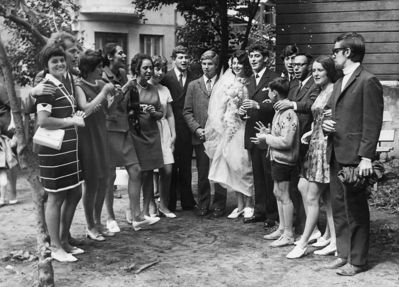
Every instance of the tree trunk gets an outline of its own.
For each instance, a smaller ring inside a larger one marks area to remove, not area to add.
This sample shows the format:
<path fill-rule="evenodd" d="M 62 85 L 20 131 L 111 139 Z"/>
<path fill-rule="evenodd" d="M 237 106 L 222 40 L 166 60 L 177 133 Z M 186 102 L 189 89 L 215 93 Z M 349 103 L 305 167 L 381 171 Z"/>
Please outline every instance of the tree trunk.
<path fill-rule="evenodd" d="M 11 67 L 6 54 L 3 43 L 0 37 L 0 66 L 4 75 L 5 83 L 16 128 L 16 133 L 18 145 L 17 148 L 18 157 L 21 168 L 27 168 L 29 172 L 28 179 L 33 191 L 32 195 L 36 213 L 37 237 L 37 244 L 39 261 L 38 264 L 38 286 L 42 287 L 47 286 L 49 287 L 54 286 L 54 275 L 51 260 L 51 253 L 49 248 L 50 242 L 45 222 L 44 211 L 45 192 L 42 187 L 38 178 L 38 170 L 39 170 L 37 158 L 30 148 L 26 143 L 26 139 L 24 132 L 22 117 L 18 99 L 16 95 Z"/>
<path fill-rule="evenodd" d="M 252 22 L 256 15 L 259 7 L 260 0 L 258 0 L 254 3 L 248 3 L 248 22 L 247 24 L 243 42 L 241 46 L 241 50 L 244 50 L 248 45 L 249 40 L 249 36 L 252 26 Z M 260 16 L 263 17 L 263 15 Z"/>
<path fill-rule="evenodd" d="M 227 8 L 227 1 L 223 0 L 219 0 L 218 2 L 220 19 L 221 23 L 221 51 L 220 56 L 221 64 L 225 71 L 228 67 L 228 65 L 229 49 L 228 51 L 229 43 L 229 30 Z"/>

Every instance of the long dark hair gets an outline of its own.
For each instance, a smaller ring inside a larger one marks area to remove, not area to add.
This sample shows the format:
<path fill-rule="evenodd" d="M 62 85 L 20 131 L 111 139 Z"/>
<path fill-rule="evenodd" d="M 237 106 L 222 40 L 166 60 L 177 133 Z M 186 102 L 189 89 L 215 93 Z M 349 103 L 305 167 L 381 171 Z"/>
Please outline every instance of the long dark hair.
<path fill-rule="evenodd" d="M 79 68 L 82 78 L 86 79 L 87 78 L 89 73 L 93 72 L 99 64 L 103 63 L 103 58 L 100 52 L 89 49 L 85 51 L 80 55 L 79 64 Z"/>
<path fill-rule="evenodd" d="M 333 58 L 330 56 L 320 55 L 322 56 L 318 56 L 313 62 L 313 63 L 317 62 L 321 64 L 324 69 L 325 69 L 327 73 L 327 77 L 334 83 L 342 76 L 342 72 L 337 70 L 335 66 L 335 64 Z"/>
<path fill-rule="evenodd" d="M 237 58 L 239 64 L 242 64 L 244 68 L 244 74 L 246 77 L 250 77 L 252 74 L 252 70 L 251 66 L 249 62 L 248 54 L 245 51 L 241 50 L 237 50 L 232 54 L 231 59 Z"/>

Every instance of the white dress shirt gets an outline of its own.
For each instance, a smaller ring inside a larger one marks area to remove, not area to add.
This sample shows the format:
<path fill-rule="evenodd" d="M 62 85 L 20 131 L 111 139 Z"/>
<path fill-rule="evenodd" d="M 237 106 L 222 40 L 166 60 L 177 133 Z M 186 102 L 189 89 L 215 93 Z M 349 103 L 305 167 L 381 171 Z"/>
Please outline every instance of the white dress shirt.
<path fill-rule="evenodd" d="M 341 91 L 343 91 L 343 90 L 353 73 L 360 65 L 360 63 L 358 62 L 356 62 L 347 67 L 343 69 L 343 73 L 344 75 L 341 88 Z"/>
<path fill-rule="evenodd" d="M 183 87 L 184 87 L 187 77 L 187 72 L 185 71 L 186 72 L 182 72 L 176 67 L 174 67 L 174 71 L 179 82 L 180 73 L 181 74 L 183 75 L 182 79 Z"/>
<path fill-rule="evenodd" d="M 257 85 L 259 84 L 260 80 L 265 72 L 266 71 L 266 67 L 265 67 L 260 71 L 258 73 L 254 72 L 256 84 Z M 255 76 L 258 75 L 258 77 Z"/>

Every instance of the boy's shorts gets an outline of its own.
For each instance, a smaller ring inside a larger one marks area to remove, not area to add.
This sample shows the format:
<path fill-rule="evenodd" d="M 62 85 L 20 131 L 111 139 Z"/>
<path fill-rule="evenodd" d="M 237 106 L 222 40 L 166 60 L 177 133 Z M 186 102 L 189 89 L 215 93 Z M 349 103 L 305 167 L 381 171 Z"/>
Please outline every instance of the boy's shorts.
<path fill-rule="evenodd" d="M 292 175 L 296 168 L 296 166 L 288 165 L 276 162 L 277 161 L 271 161 L 271 176 L 274 181 L 291 181 Z"/>

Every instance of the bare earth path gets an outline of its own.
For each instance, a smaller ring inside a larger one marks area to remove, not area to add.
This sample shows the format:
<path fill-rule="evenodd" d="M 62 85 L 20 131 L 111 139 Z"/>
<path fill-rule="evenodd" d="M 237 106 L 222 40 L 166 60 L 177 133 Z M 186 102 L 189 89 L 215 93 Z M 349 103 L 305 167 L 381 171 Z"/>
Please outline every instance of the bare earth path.
<path fill-rule="evenodd" d="M 372 234 L 370 264 L 372 268 L 367 272 L 351 278 L 339 277 L 334 271 L 322 269 L 323 265 L 334 257 L 322 257 L 311 254 L 300 260 L 289 260 L 284 257 L 293 247 L 273 249 L 262 238 L 265 232 L 261 224 L 244 224 L 240 221 L 225 219 L 198 218 L 190 211 L 179 211 L 176 219 L 163 219 L 150 230 L 135 232 L 124 220 L 124 210 L 127 200 L 126 190 L 122 190 L 123 198 L 115 200 L 115 210 L 123 232 L 101 244 L 85 239 L 82 247 L 87 252 L 79 257 L 79 262 L 69 264 L 54 262 L 56 286 L 91 286 L 95 287 L 144 286 L 205 286 L 209 287 L 226 286 L 357 286 L 399 286 L 399 217 L 375 210 L 372 211 Z M 0 208 L 0 258 L 12 251 L 25 250 L 35 253 L 35 230 L 31 197 L 26 180 L 22 177 L 18 182 L 20 204 Z M 35 275 L 35 263 L 0 261 L 0 287 L 33 286 Z M 84 217 L 81 202 L 78 207 L 72 229 L 73 237 L 84 239 Z M 157 264 L 136 275 L 123 269 L 134 264 L 141 265 L 158 259 Z M 230 195 L 228 204 L 231 211 L 235 200 Z M 11 265 L 15 271 L 5 269 L 6 265 Z"/>

